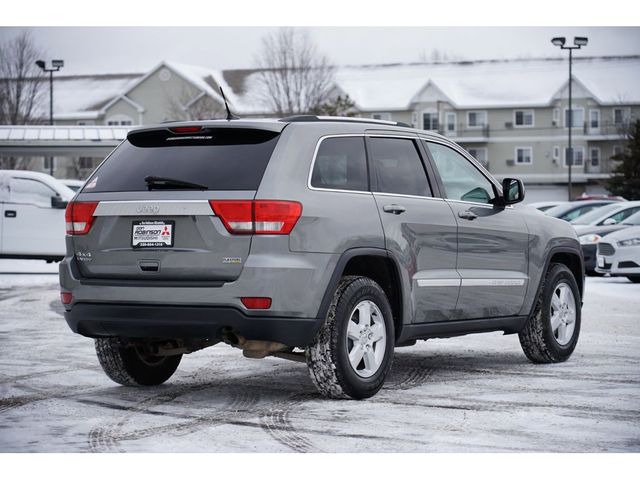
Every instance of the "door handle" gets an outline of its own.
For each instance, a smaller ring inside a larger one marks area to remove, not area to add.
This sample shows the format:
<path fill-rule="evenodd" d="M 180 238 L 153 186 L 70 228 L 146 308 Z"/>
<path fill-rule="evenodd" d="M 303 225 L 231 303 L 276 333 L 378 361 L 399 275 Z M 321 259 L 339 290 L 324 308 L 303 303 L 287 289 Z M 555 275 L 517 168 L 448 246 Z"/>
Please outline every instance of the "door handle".
<path fill-rule="evenodd" d="M 466 211 L 462 211 L 458 212 L 458 216 L 463 219 L 472 220 L 476 219 L 477 217 L 477 215 L 469 210 L 464 210 Z"/>
<path fill-rule="evenodd" d="M 17 211 L 13 210 L 5 210 L 5 212 L 4 216 L 8 218 L 13 218 L 17 217 Z"/>
<path fill-rule="evenodd" d="M 395 204 L 389 204 L 391 205 L 386 205 L 383 207 L 383 211 L 388 213 L 392 213 L 396 215 L 398 215 L 406 211 L 406 209 L 404 206 Z"/>

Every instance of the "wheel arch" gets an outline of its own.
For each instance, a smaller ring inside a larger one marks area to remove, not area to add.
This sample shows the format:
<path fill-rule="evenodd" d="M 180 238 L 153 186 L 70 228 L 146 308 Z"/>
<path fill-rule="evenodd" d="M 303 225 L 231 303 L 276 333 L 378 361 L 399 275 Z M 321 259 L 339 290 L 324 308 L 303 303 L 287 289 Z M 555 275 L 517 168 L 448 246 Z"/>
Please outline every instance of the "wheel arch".
<path fill-rule="evenodd" d="M 399 338 L 402 328 L 405 311 L 404 292 L 399 266 L 387 250 L 379 248 L 353 248 L 344 252 L 339 259 L 323 296 L 318 313 L 317 318 L 325 318 L 332 300 L 336 288 L 342 277 L 346 275 L 358 275 L 370 278 L 380 285 L 389 300 L 393 315 L 394 327 L 396 338 Z"/>

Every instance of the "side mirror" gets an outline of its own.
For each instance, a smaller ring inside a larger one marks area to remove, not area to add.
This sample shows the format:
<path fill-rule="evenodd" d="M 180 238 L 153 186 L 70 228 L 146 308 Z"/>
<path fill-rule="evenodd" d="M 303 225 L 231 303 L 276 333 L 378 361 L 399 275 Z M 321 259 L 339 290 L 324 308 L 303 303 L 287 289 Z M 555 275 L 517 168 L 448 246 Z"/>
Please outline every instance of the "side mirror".
<path fill-rule="evenodd" d="M 51 199 L 51 207 L 55 209 L 66 209 L 68 202 L 68 201 L 63 200 L 61 197 L 57 196 L 52 196 Z"/>
<path fill-rule="evenodd" d="M 618 222 L 613 218 L 607 218 L 603 223 L 603 225 L 607 226 L 612 225 L 616 225 Z"/>
<path fill-rule="evenodd" d="M 502 185 L 503 191 L 502 198 L 504 205 L 509 205 L 521 202 L 525 199 L 525 191 L 523 183 L 521 180 L 512 178 L 506 178 L 502 180 Z"/>

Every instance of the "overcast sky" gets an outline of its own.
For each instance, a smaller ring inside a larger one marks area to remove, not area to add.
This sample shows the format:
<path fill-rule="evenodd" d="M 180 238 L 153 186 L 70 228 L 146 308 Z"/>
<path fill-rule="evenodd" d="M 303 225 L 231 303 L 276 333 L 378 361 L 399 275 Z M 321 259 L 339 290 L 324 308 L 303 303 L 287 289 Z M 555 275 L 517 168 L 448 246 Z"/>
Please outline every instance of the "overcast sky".
<path fill-rule="evenodd" d="M 552 36 L 589 36 L 589 46 L 576 54 L 582 56 L 640 54 L 640 27 L 521 27 L 313 27 L 308 30 L 321 51 L 337 65 L 406 62 L 419 61 L 436 49 L 454 58 L 468 60 L 519 57 L 525 56 L 540 57 L 560 56 L 560 51 L 549 42 Z M 269 27 L 40 27 L 31 29 L 36 40 L 51 58 L 65 59 L 65 74 L 139 72 L 147 70 L 163 59 L 215 68 L 248 68 L 254 66 L 254 56 L 260 47 L 261 38 L 275 28 Z M 13 36 L 21 29 L 10 27 L 0 27 L 0 42 Z"/>

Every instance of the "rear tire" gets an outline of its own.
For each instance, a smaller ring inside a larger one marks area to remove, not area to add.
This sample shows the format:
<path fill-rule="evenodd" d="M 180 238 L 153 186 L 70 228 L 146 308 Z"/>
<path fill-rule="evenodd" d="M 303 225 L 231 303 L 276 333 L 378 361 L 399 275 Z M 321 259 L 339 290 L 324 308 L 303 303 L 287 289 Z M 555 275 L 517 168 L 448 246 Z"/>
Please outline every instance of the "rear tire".
<path fill-rule="evenodd" d="M 520 343 L 526 356 L 534 363 L 556 363 L 565 361 L 570 357 L 578 341 L 581 322 L 581 305 L 579 289 L 572 272 L 563 264 L 554 263 L 550 265 L 543 281 L 533 314 L 529 319 L 525 327 L 519 334 Z"/>
<path fill-rule="evenodd" d="M 640 283 L 640 275 L 636 276 L 627 276 L 627 277 L 631 282 L 636 283 Z"/>
<path fill-rule="evenodd" d="M 125 386 L 147 386 L 160 385 L 170 378 L 176 370 L 183 355 L 163 356 L 154 356 L 143 352 L 143 345 L 137 346 L 132 346 L 124 342 L 118 337 L 95 339 L 95 347 L 98 359 L 102 368 L 109 378 L 115 382 Z"/>
<path fill-rule="evenodd" d="M 333 297 L 325 323 L 317 334 L 312 344 L 306 348 L 306 358 L 311 378 L 320 393 L 326 397 L 362 399 L 375 395 L 383 385 L 392 362 L 394 346 L 394 328 L 392 312 L 388 299 L 380 286 L 370 278 L 355 276 L 346 276 L 340 282 Z"/>

